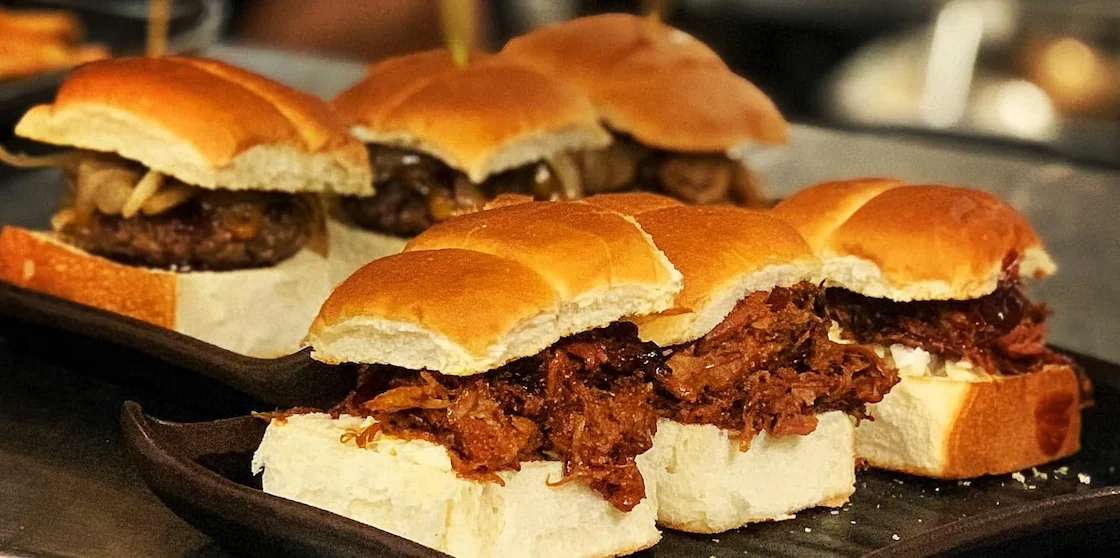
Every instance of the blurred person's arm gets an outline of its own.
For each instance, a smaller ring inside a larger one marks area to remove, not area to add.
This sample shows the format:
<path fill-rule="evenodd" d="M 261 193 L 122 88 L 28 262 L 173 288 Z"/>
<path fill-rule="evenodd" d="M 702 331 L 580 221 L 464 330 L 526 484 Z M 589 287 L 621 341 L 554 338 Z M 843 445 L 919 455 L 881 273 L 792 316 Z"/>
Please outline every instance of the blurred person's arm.
<path fill-rule="evenodd" d="M 434 48 L 442 45 L 438 1 L 433 0 L 256 0 L 245 3 L 240 21 L 233 23 L 239 38 L 245 41 L 289 49 L 347 56 L 370 61 L 390 56 Z M 488 15 L 483 0 L 476 0 L 479 21 L 476 45 L 488 48 Z"/>

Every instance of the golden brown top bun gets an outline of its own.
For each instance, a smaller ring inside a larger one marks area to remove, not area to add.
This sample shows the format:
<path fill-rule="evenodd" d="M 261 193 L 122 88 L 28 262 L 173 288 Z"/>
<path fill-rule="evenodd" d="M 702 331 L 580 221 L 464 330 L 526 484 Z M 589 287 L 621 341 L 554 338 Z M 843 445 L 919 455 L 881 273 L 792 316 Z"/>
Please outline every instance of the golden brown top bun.
<path fill-rule="evenodd" d="M 501 207 L 449 220 L 432 228 L 413 240 L 402 254 L 371 262 L 340 285 L 323 307 L 308 336 L 314 358 L 327 362 L 380 363 L 457 375 L 479 374 L 521 357 L 534 355 L 563 337 L 609 324 L 625 317 L 659 312 L 670 307 L 681 286 L 680 275 L 633 221 L 615 212 L 581 203 L 531 202 Z"/>
<path fill-rule="evenodd" d="M 30 10 L 10 11 L 0 7 L 0 79 L 18 78 L 44 72 L 61 70 L 92 61 L 109 57 L 109 50 L 102 45 L 91 44 L 85 45 L 79 44 L 83 35 L 82 27 L 78 19 L 71 13 L 59 10 Z"/>
<path fill-rule="evenodd" d="M 345 127 L 322 101 L 246 71 L 213 60 L 169 57 L 161 58 L 125 58 L 95 62 L 79 68 L 65 80 L 53 104 L 33 107 L 15 127 L 18 135 L 53 144 L 114 153 L 199 187 L 237 190 L 271 190 L 291 192 L 329 192 L 360 195 L 373 193 L 366 148 L 348 134 Z"/>
<path fill-rule="evenodd" d="M 684 205 L 680 200 L 661 195 L 645 192 L 628 192 L 627 193 L 601 194 L 584 199 L 585 202 L 633 217 L 651 211 Z"/>
<path fill-rule="evenodd" d="M 788 125 L 771 100 L 747 80 L 733 74 L 711 49 L 683 32 L 648 19 L 622 14 L 609 14 L 573 20 L 541 29 L 509 41 L 500 56 L 573 83 L 590 97 L 609 128 L 631 136 L 641 143 L 657 148 L 685 152 L 724 152 L 737 157 L 745 145 L 752 143 L 778 144 L 787 141 Z"/>
<path fill-rule="evenodd" d="M 964 299 L 976 298 L 994 292 L 1008 257 L 1017 257 L 1022 277 L 1040 277 L 1052 274 L 1057 268 L 1025 218 L 997 197 L 981 191 L 943 186 L 917 186 L 881 179 L 826 183 L 803 190 L 774 207 L 773 213 L 802 231 L 821 257 L 827 282 L 868 296 L 887 298 L 898 301 Z"/>
<path fill-rule="evenodd" d="M 445 49 L 389 59 L 373 66 L 365 78 L 335 99 L 333 106 L 346 121 L 355 135 L 364 141 L 418 150 L 434 156 L 478 182 L 493 174 L 526 164 L 550 158 L 560 152 L 603 147 L 610 142 L 609 134 L 600 126 L 594 109 L 586 97 L 573 87 L 559 80 L 484 54 L 474 55 L 466 67 L 456 67 Z"/>
<path fill-rule="evenodd" d="M 678 204 L 650 210 L 649 200 L 635 200 L 631 194 L 608 194 L 588 198 L 587 203 L 605 206 L 635 216 L 639 224 L 683 276 L 683 288 L 669 311 L 633 319 L 639 325 L 641 338 L 666 347 L 698 339 L 707 334 L 725 318 L 739 301 L 751 293 L 814 279 L 820 273 L 819 262 L 808 245 L 795 229 L 771 215 L 730 206 L 687 206 Z"/>
<path fill-rule="evenodd" d="M 7 39 L 17 37 L 21 40 L 29 40 L 74 43 L 80 41 L 84 33 L 80 22 L 74 14 L 61 10 L 10 10 L 0 7 L 0 37 Z"/>

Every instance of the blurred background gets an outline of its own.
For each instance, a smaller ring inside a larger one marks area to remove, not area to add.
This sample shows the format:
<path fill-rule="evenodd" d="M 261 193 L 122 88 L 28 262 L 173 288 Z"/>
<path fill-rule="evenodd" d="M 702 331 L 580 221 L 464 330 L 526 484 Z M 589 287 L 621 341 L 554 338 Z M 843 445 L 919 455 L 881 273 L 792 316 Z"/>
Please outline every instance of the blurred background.
<path fill-rule="evenodd" d="M 666 21 L 697 36 L 723 55 L 731 67 L 771 95 L 787 117 L 798 122 L 838 128 L 874 129 L 892 133 L 949 136 L 955 140 L 988 144 L 1011 143 L 1062 154 L 1077 161 L 1110 166 L 1120 166 L 1120 0 L 673 0 Z M 214 40 L 365 62 L 441 45 L 437 2 L 428 0 L 176 0 L 172 16 L 173 49 L 198 50 Z M 551 22 L 606 11 L 640 12 L 646 2 L 613 0 L 478 0 L 480 46 L 496 50 L 510 37 Z M 52 6 L 75 10 L 86 20 L 91 40 L 107 41 L 118 55 L 141 49 L 146 0 L 60 0 L 31 2 L 0 0 L 0 7 Z M 0 105 L 14 96 L 9 80 L 0 82 Z"/>

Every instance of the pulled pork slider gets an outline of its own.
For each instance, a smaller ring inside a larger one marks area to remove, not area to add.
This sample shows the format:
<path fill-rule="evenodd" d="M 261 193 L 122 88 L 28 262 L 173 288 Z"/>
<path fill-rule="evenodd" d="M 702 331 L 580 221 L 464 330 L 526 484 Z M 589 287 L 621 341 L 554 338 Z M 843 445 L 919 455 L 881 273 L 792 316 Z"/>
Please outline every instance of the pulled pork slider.
<path fill-rule="evenodd" d="M 448 218 L 482 209 L 487 202 L 501 194 L 522 194 L 549 201 L 579 197 L 582 192 L 572 153 L 605 147 L 610 136 L 599 124 L 591 104 L 578 90 L 560 81 L 482 53 L 473 53 L 467 66 L 457 67 L 445 49 L 388 59 L 371 67 L 366 77 L 333 101 L 333 106 L 351 128 L 353 134 L 367 144 L 376 174 L 376 195 L 370 198 L 346 197 L 339 199 L 337 216 L 354 227 L 397 238 L 411 237 Z"/>
<path fill-rule="evenodd" d="M 781 519 L 807 507 L 844 505 L 854 490 L 856 460 L 853 445 L 853 419 L 863 419 L 866 405 L 879 402 L 899 379 L 868 347 L 829 340 L 830 321 L 823 314 L 823 289 L 813 282 L 820 264 L 797 231 L 774 217 L 733 207 L 659 206 L 645 195 L 598 195 L 587 200 L 631 214 L 683 275 L 684 286 L 670 311 L 634 318 L 641 339 L 662 346 L 666 371 L 656 378 L 658 427 L 652 451 L 645 457 L 656 486 L 659 523 L 672 528 L 697 533 L 717 533 L 755 522 Z"/>
<path fill-rule="evenodd" d="M 578 160 L 584 172 L 583 188 L 590 193 L 636 189 L 661 193 L 695 204 L 733 203 L 755 207 L 766 204 L 758 184 L 745 164 L 746 150 L 754 144 L 785 144 L 789 127 L 771 100 L 747 80 L 733 74 L 710 48 L 685 33 L 651 19 L 624 14 L 604 14 L 549 26 L 510 40 L 499 55 L 572 84 L 588 95 L 607 127 L 614 133 L 615 141 L 605 150 L 582 152 Z M 601 168 L 621 169 L 606 173 Z"/>
<path fill-rule="evenodd" d="M 658 346 L 640 341 L 636 329 L 622 318 L 668 309 L 681 286 L 680 275 L 633 222 L 614 212 L 583 204 L 532 202 L 505 206 L 453 219 L 418 237 L 405 252 L 371 262 L 341 284 L 323 306 L 308 335 L 314 358 L 329 363 L 360 363 L 358 386 L 346 399 L 328 412 L 294 411 L 273 416 L 253 462 L 266 492 L 336 512 L 455 556 L 615 556 L 647 548 L 659 540 L 656 505 L 638 456 L 650 449 L 656 426 L 653 383 L 665 363 Z"/>
<path fill-rule="evenodd" d="M 869 412 L 875 420 L 862 423 L 856 430 L 857 454 L 873 466 L 933 478 L 965 478 L 1016 471 L 1071 455 L 1079 449 L 1080 411 L 1089 389 L 1072 362 L 1045 346 L 1046 307 L 1026 298 L 1021 279 L 1051 276 L 1056 267 L 1025 218 L 996 197 L 983 192 L 940 186 L 914 186 L 891 180 L 871 179 L 818 185 L 796 193 L 774 209 L 774 214 L 799 228 L 822 259 L 827 286 L 827 309 L 838 328 L 833 333 L 840 340 L 870 344 L 902 377 L 900 384 Z"/>
<path fill-rule="evenodd" d="M 316 194 L 330 192 L 363 195 L 372 194 L 367 154 L 323 102 L 237 68 L 211 60 L 170 57 L 117 59 L 84 65 L 64 82 L 53 104 L 33 107 L 16 126 L 18 136 L 76 149 L 54 157 L 69 187 L 50 233 L 7 227 L 0 236 L 0 279 L 160 325 L 252 356 L 279 356 L 293 352 L 329 290 L 323 258 L 309 250 L 322 238 L 322 217 Z"/>

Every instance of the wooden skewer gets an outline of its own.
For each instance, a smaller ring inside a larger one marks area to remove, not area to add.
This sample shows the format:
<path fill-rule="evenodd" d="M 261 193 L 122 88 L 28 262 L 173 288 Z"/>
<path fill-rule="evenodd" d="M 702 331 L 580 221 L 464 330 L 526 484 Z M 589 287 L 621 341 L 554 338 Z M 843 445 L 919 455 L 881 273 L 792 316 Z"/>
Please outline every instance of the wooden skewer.
<path fill-rule="evenodd" d="M 455 63 L 461 67 L 467 64 L 475 32 L 475 18 L 473 0 L 440 0 L 440 9 L 441 23 L 445 41 Z"/>
<path fill-rule="evenodd" d="M 167 40 L 171 7 L 171 0 L 148 0 L 148 18 L 146 52 L 148 56 L 158 57 L 164 55 L 167 49 Z"/>
<path fill-rule="evenodd" d="M 671 0 L 642 0 L 642 10 L 645 15 L 656 22 L 664 22 L 668 17 L 671 7 Z"/>

